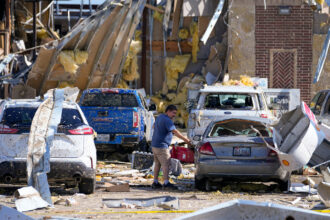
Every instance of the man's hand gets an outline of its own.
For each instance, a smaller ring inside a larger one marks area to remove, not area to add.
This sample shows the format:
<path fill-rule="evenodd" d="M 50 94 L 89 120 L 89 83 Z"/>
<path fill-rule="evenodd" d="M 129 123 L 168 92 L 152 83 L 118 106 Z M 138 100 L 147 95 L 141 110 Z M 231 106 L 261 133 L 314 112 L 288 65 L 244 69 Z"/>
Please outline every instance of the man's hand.
<path fill-rule="evenodd" d="M 177 129 L 173 130 L 172 129 L 172 133 L 176 136 L 181 139 L 186 143 L 189 145 L 191 145 L 191 141 L 186 137 L 181 134 Z"/>

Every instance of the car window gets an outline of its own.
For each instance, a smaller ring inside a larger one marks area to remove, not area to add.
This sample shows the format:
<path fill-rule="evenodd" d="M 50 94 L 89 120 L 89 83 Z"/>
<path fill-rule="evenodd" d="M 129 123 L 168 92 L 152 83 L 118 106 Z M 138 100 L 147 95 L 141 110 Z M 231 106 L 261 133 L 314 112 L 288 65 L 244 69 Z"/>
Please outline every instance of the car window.
<path fill-rule="evenodd" d="M 232 120 L 228 120 L 220 122 L 214 124 L 208 136 L 209 137 L 213 137 L 234 136 L 244 136 L 255 137 L 260 135 L 252 129 L 251 126 L 252 126 L 258 130 L 259 130 L 263 137 L 270 137 L 271 133 L 266 126 L 259 122 L 251 121 L 236 119 L 230 119 Z"/>
<path fill-rule="evenodd" d="M 310 105 L 312 111 L 315 115 L 319 115 L 321 112 L 322 105 L 326 97 L 327 93 L 326 92 L 322 92 L 316 97 L 314 97 Z"/>
<path fill-rule="evenodd" d="M 83 106 L 89 106 L 110 107 L 138 107 L 138 103 L 136 98 L 134 94 L 128 94 L 108 93 L 86 93 L 84 97 L 81 104 Z"/>
<path fill-rule="evenodd" d="M 325 106 L 324 113 L 325 115 L 330 116 L 330 95 L 329 95 Z"/>
<path fill-rule="evenodd" d="M 247 94 L 227 93 L 211 93 L 206 96 L 204 108 L 207 109 L 235 109 L 246 110 L 250 110 L 254 108 L 253 103 L 252 96 L 251 94 Z"/>
<path fill-rule="evenodd" d="M 4 124 L 12 126 L 30 126 L 31 124 L 37 108 L 21 107 L 10 107 L 6 109 L 5 109 L 3 118 L 2 120 L 2 124 Z M 64 108 L 62 112 L 62 116 L 61 120 L 60 125 L 70 126 L 74 125 L 75 126 L 79 125 L 84 124 L 80 114 L 78 110 L 76 109 L 68 109 Z"/>

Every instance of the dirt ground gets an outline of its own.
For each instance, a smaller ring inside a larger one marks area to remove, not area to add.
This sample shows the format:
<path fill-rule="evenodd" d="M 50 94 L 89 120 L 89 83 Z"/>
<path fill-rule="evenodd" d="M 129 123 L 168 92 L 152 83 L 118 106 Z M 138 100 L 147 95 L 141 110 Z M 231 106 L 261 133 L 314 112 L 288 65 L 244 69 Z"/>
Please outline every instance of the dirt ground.
<path fill-rule="evenodd" d="M 95 193 L 90 195 L 79 194 L 77 188 L 67 189 L 56 187 L 51 187 L 52 199 L 55 203 L 54 207 L 36 210 L 24 213 L 34 218 L 43 219 L 58 217 L 89 219 L 128 219 L 133 217 L 140 219 L 172 219 L 200 209 L 209 207 L 224 202 L 236 199 L 247 200 L 251 200 L 259 202 L 267 202 L 309 209 L 320 203 L 319 197 L 304 193 L 280 192 L 275 184 L 269 183 L 264 184 L 260 183 L 248 183 L 244 184 L 234 183 L 224 186 L 211 192 L 203 192 L 194 189 L 193 180 L 191 177 L 187 178 L 183 177 L 177 178 L 172 177 L 172 182 L 176 183 L 179 188 L 178 190 L 155 190 L 150 187 L 153 178 L 139 176 L 131 177 L 118 177 L 121 181 L 125 180 L 129 180 L 130 184 L 130 192 L 107 192 L 99 179 Z M 159 196 L 173 196 L 179 199 L 179 210 L 165 210 L 159 207 L 152 207 L 109 208 L 103 204 L 102 199 L 147 198 L 156 197 Z M 12 193 L 19 187 L 13 187 L 3 186 L 0 190 L 0 194 L 4 194 L 0 198 L 0 204 L 15 208 L 15 201 Z M 114 169 L 129 170 L 128 165 L 110 164 Z M 292 176 L 292 182 L 298 182 L 305 177 L 300 175 Z M 297 203 L 293 202 L 299 197 L 301 198 Z M 101 177 L 108 176 L 104 172 Z M 108 165 L 103 165 L 103 171 Z"/>

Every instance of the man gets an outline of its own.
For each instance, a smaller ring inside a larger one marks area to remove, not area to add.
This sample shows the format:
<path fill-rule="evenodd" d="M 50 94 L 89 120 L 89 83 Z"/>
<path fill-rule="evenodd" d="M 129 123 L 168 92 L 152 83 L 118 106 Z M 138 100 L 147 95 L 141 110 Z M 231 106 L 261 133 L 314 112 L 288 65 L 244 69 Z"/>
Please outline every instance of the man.
<path fill-rule="evenodd" d="M 190 144 L 190 140 L 182 135 L 176 128 L 172 120 L 173 120 L 177 113 L 177 109 L 175 105 L 169 105 L 166 109 L 165 113 L 158 116 L 154 124 L 154 131 L 151 144 L 154 157 L 154 164 L 155 162 L 154 171 L 154 181 L 151 188 L 161 188 L 162 186 L 158 181 L 158 177 L 160 169 L 162 166 L 164 181 L 163 188 L 172 188 L 175 186 L 169 182 L 169 173 L 170 157 L 169 146 L 171 142 L 173 134 L 188 144 Z"/>

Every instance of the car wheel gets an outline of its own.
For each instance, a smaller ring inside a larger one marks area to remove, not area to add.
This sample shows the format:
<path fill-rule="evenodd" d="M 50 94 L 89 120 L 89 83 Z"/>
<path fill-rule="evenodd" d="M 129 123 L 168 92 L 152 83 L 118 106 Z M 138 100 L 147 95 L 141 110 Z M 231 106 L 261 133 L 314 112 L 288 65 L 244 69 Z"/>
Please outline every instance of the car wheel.
<path fill-rule="evenodd" d="M 291 181 L 289 180 L 285 181 L 280 181 L 279 183 L 279 187 L 281 191 L 289 191 L 291 185 Z"/>
<path fill-rule="evenodd" d="M 96 182 L 95 178 L 91 179 L 82 179 L 78 186 L 79 188 L 79 192 L 82 193 L 87 194 L 91 194 L 95 192 L 95 188 Z"/>
<path fill-rule="evenodd" d="M 203 190 L 201 191 L 205 190 L 205 182 L 206 184 L 205 178 L 199 179 L 198 180 L 195 176 L 195 188 L 199 190 Z"/>

